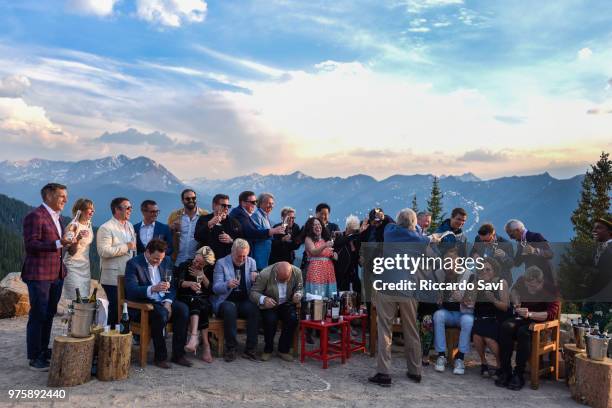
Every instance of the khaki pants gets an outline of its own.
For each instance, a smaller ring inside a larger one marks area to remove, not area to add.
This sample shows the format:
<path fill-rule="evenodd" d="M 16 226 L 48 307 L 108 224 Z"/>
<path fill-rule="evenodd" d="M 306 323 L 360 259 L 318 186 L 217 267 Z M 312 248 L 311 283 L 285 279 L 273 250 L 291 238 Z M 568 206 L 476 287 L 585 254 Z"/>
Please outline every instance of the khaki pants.
<path fill-rule="evenodd" d="M 392 326 L 398 308 L 399 308 L 403 334 L 404 338 L 404 351 L 407 364 L 407 370 L 409 374 L 420 375 L 422 366 L 421 355 L 422 354 L 419 333 L 417 325 L 417 315 L 418 301 L 415 299 L 405 299 L 398 301 L 392 297 L 376 294 L 374 301 L 376 306 L 377 318 L 377 373 L 390 374 L 391 364 Z"/>

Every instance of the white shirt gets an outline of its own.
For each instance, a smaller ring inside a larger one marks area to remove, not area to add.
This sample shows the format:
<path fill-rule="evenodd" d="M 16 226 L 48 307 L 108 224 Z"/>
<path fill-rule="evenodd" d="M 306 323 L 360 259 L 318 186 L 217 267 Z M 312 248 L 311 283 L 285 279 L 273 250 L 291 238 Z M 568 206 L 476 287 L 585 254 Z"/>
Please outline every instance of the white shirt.
<path fill-rule="evenodd" d="M 61 231 L 60 216 L 60 212 L 57 212 L 49 207 L 46 203 L 43 202 L 42 204 L 50 215 L 52 219 L 53 220 L 59 236 L 61 237 L 62 235 Z M 55 241 L 57 249 L 62 247 L 62 245 L 60 239 Z"/>
<path fill-rule="evenodd" d="M 199 218 L 199 209 L 196 209 L 196 213 L 193 218 L 189 218 L 189 216 L 185 214 L 181 217 L 181 230 L 178 254 L 176 260 L 175 265 L 179 265 L 183 262 L 193 258 L 198 247 L 198 243 L 194 237 L 195 227 Z"/>
<path fill-rule="evenodd" d="M 145 226 L 144 221 L 141 225 L 139 233 L 140 239 L 144 247 L 145 246 L 152 240 L 154 232 L 155 222 L 152 223 Z"/>
<path fill-rule="evenodd" d="M 161 276 L 159 270 L 159 266 L 154 266 L 150 264 L 147 259 L 148 274 L 149 272 L 149 278 L 152 284 L 147 289 L 147 297 L 155 301 L 172 302 L 172 300 L 168 299 L 164 299 L 165 293 L 156 292 L 152 292 L 152 287 L 160 283 L 161 281 Z"/>
<path fill-rule="evenodd" d="M 287 282 L 278 282 L 277 280 L 277 285 L 279 296 L 279 300 L 278 305 L 285 303 L 287 300 Z M 259 304 L 263 306 L 266 297 L 268 297 L 264 295 L 261 295 L 259 300 Z"/>

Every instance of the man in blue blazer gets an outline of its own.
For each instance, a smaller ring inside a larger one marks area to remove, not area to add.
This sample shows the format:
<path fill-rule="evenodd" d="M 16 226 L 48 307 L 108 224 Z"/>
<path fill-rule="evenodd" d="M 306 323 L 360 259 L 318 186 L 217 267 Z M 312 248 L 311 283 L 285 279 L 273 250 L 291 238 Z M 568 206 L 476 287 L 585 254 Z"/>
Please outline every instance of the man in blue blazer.
<path fill-rule="evenodd" d="M 166 251 L 166 256 L 172 256 L 173 242 L 172 234 L 168 225 L 157 221 L 158 216 L 160 212 L 159 208 L 156 202 L 152 200 L 144 200 L 141 204 L 140 208 L 144 220 L 134 225 L 134 229 L 136 237 L 137 248 L 137 254 L 139 255 L 145 252 L 146 246 L 151 239 L 160 239 L 164 241 L 168 244 L 168 248 Z"/>
<path fill-rule="evenodd" d="M 151 333 L 154 345 L 154 364 L 161 368 L 171 368 L 167 360 L 167 351 L 163 331 L 169 321 L 173 322 L 172 351 L 172 361 L 177 364 L 190 367 L 192 364 L 185 357 L 184 344 L 185 346 L 189 311 L 186 304 L 176 300 L 176 282 L 173 286 L 166 280 L 171 280 L 173 273 L 173 266 L 170 258 L 165 256 L 167 244 L 164 240 L 152 239 L 147 245 L 144 253 L 133 258 L 127 262 L 125 274 L 125 294 L 127 300 L 151 303 L 154 309 L 149 314 Z M 135 321 L 140 321 L 139 312 L 130 309 L 130 318 Z M 149 346 L 141 343 L 141 348 Z"/>
<path fill-rule="evenodd" d="M 239 316 L 247 320 L 247 334 L 246 347 L 243 357 L 254 361 L 258 360 L 256 354 L 259 318 L 259 311 L 257 306 L 249 300 L 249 296 L 253 282 L 257 279 L 257 271 L 254 259 L 247 256 L 251 247 L 246 240 L 238 238 L 233 243 L 231 254 L 217 261 L 213 275 L 213 289 L 214 295 L 211 301 L 215 314 L 224 321 L 225 344 L 224 359 L 228 362 L 235 360 L 237 349 L 237 332 L 236 321 Z"/>

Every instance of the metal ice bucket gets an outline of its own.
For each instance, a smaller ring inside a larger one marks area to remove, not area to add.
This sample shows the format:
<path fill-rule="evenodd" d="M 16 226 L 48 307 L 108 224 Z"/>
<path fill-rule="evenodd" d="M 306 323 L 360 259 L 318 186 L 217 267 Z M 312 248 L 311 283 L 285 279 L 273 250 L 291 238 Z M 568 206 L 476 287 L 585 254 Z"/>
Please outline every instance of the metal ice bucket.
<path fill-rule="evenodd" d="M 70 336 L 78 338 L 82 338 L 90 336 L 91 332 L 91 328 L 94 323 L 97 310 L 97 302 L 91 303 L 77 303 L 73 302 L 72 307 L 70 323 Z"/>
<path fill-rule="evenodd" d="M 322 300 L 313 300 L 308 303 L 310 303 L 310 307 L 312 320 L 318 321 L 319 320 L 323 320 L 326 318 L 327 310 L 327 302 L 326 302 Z"/>
<path fill-rule="evenodd" d="M 606 358 L 607 354 L 610 337 L 606 337 L 597 335 L 586 335 L 586 348 L 588 357 L 593 360 L 602 361 Z"/>
<path fill-rule="evenodd" d="M 591 328 L 585 327 L 573 326 L 573 330 L 575 343 L 577 348 L 581 349 L 585 349 L 586 348 L 585 337 L 589 332 Z"/>

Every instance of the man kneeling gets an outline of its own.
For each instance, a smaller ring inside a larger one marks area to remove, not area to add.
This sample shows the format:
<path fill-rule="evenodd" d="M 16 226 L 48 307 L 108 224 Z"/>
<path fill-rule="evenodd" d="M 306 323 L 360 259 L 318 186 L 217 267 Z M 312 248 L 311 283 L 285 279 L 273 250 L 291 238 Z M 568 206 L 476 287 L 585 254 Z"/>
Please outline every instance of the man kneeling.
<path fill-rule="evenodd" d="M 294 333 L 298 323 L 296 308 L 302 297 L 303 284 L 300 268 L 283 261 L 274 264 L 263 269 L 251 290 L 250 299 L 262 309 L 262 318 L 264 331 L 265 345 L 261 359 L 265 361 L 269 360 L 273 352 L 274 340 L 278 321 L 282 321 L 282 329 L 278 344 L 279 357 L 286 361 L 293 361 L 293 357 L 289 353 Z"/>
<path fill-rule="evenodd" d="M 144 253 L 133 258 L 127 262 L 125 274 L 125 288 L 127 300 L 152 303 L 153 311 L 149 312 L 149 321 L 154 348 L 154 364 L 161 368 L 171 368 L 167 360 L 167 350 L 163 332 L 166 325 L 170 320 L 173 324 L 172 349 L 173 354 L 172 361 L 177 364 L 190 367 L 192 365 L 185 357 L 184 347 L 186 340 L 187 323 L 189 311 L 186 304 L 175 299 L 177 289 L 169 283 L 173 273 L 172 261 L 165 256 L 167 246 L 166 242 L 158 239 L 152 239 L 147 245 Z M 130 310 L 130 318 L 135 321 L 140 321 L 140 314 L 134 310 Z M 149 346 L 142 343 L 141 347 Z"/>

